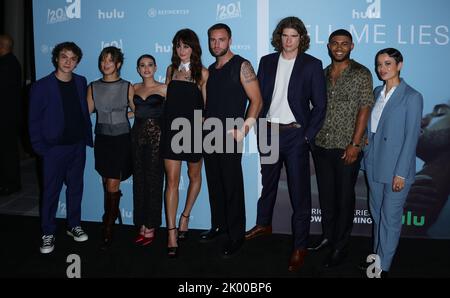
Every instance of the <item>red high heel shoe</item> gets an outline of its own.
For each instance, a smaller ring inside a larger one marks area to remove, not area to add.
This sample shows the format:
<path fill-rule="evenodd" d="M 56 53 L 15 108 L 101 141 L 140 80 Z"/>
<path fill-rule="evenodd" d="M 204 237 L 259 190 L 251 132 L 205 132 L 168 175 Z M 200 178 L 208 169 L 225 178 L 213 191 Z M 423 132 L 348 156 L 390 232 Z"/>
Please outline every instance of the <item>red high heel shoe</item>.
<path fill-rule="evenodd" d="M 143 237 L 145 236 L 141 234 L 137 234 L 139 235 L 135 238 L 134 243 L 138 244 L 143 241 L 145 237 Z"/>
<path fill-rule="evenodd" d="M 152 236 L 148 237 L 145 237 L 145 234 L 143 239 L 140 245 L 144 246 L 148 245 L 152 243 L 155 237 L 155 230 L 153 229 L 149 229 L 152 230 L 153 230 Z"/>

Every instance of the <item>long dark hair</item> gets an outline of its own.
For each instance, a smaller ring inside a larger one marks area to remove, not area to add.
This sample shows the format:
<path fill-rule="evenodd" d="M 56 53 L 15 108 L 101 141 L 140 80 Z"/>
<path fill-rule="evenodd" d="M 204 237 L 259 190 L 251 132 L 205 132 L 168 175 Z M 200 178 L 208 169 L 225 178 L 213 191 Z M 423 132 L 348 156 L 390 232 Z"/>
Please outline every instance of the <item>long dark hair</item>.
<path fill-rule="evenodd" d="M 278 24 L 275 30 L 273 31 L 271 44 L 277 52 L 282 52 L 282 46 L 281 37 L 284 29 L 291 28 L 297 31 L 300 36 L 299 47 L 299 52 L 302 53 L 308 50 L 310 43 L 310 39 L 307 33 L 307 30 L 303 22 L 297 17 L 291 16 L 292 17 L 287 17 L 281 20 Z"/>
<path fill-rule="evenodd" d="M 178 31 L 175 35 L 172 41 L 172 45 L 171 72 L 169 73 L 173 74 L 174 70 L 178 68 L 181 62 L 181 61 L 177 54 L 176 49 L 177 45 L 181 42 L 188 45 L 192 49 L 192 53 L 190 59 L 191 75 L 196 84 L 200 85 L 202 77 L 202 69 L 203 65 L 201 59 L 202 51 L 200 45 L 199 39 L 196 33 L 190 29 L 185 28 Z"/>

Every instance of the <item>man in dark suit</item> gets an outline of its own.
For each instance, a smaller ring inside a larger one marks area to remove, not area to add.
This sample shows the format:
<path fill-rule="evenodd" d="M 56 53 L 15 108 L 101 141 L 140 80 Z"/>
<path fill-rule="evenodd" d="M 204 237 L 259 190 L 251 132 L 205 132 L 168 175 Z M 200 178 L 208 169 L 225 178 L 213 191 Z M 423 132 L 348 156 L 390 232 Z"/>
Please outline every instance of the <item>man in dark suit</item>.
<path fill-rule="evenodd" d="M 319 130 L 323 122 L 326 106 L 326 86 L 321 61 L 305 53 L 309 46 L 310 40 L 303 22 L 296 17 L 287 17 L 280 21 L 273 33 L 272 44 L 277 52 L 263 57 L 260 62 L 258 72 L 258 78 L 263 98 L 264 105 L 261 117 L 266 118 L 268 127 L 267 143 L 271 144 L 275 138 L 279 138 L 279 158 L 273 163 L 268 163 L 263 160 L 266 154 L 261 152 L 262 193 L 258 203 L 256 226 L 246 233 L 246 240 L 272 232 L 271 223 L 281 169 L 284 163 L 286 168 L 289 192 L 293 210 L 292 221 L 292 230 L 294 238 L 293 250 L 289 263 L 288 270 L 293 272 L 298 270 L 303 264 L 306 253 L 307 239 L 309 232 L 311 212 L 311 197 L 309 163 L 309 147 L 313 144 L 315 135 Z M 262 138 L 260 134 L 259 139 L 260 150 Z"/>
<path fill-rule="evenodd" d="M 40 252 L 45 254 L 53 251 L 56 231 L 56 214 L 60 193 L 63 183 L 67 185 L 66 196 L 67 224 L 67 234 L 79 242 L 85 241 L 89 238 L 80 226 L 81 216 L 81 202 L 83 191 L 83 177 L 86 155 L 86 145 L 93 147 L 91 123 L 86 99 L 87 91 L 87 85 L 86 78 L 72 73 L 82 58 L 82 51 L 74 42 L 64 42 L 56 46 L 52 53 L 52 61 L 55 67 L 56 71 L 34 83 L 30 92 L 29 128 L 31 142 L 33 149 L 42 159 L 43 169 L 43 196 L 41 206 L 41 226 L 43 234 Z"/>
<path fill-rule="evenodd" d="M 10 35 L 0 35 L 0 93 L 2 97 L 0 123 L 0 133 L 2 137 L 2 146 L 0 146 L 0 196 L 6 196 L 11 194 L 20 190 L 21 186 L 20 171 L 20 160 L 18 144 L 18 140 L 20 117 L 20 108 L 22 80 L 21 69 L 20 63 L 12 52 L 13 48 L 13 40 Z"/>

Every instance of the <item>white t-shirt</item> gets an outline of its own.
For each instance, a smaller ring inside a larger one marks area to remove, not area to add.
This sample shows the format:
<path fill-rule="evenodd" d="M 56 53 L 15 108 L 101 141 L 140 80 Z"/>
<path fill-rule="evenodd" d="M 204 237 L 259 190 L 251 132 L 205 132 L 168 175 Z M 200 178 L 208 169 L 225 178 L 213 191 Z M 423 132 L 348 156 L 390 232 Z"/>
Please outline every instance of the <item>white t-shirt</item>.
<path fill-rule="evenodd" d="M 284 57 L 280 54 L 278 63 L 276 76 L 273 94 L 271 103 L 270 108 L 267 115 L 268 121 L 273 123 L 288 124 L 296 121 L 296 120 L 290 108 L 288 101 L 288 88 L 291 75 L 296 59 L 296 58 L 288 60 L 283 58 Z"/>

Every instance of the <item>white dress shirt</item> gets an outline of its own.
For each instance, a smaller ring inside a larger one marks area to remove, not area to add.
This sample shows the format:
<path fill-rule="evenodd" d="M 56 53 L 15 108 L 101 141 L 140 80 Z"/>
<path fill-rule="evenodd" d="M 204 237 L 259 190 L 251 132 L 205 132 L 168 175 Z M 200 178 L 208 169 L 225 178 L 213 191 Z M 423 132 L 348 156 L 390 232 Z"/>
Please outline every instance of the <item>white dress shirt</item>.
<path fill-rule="evenodd" d="M 372 133 L 376 133 L 379 122 L 380 119 L 385 106 L 389 100 L 393 93 L 397 87 L 397 86 L 392 87 L 390 91 L 386 94 L 386 85 L 385 85 L 378 98 L 372 111 L 371 116 L 371 131 Z"/>

